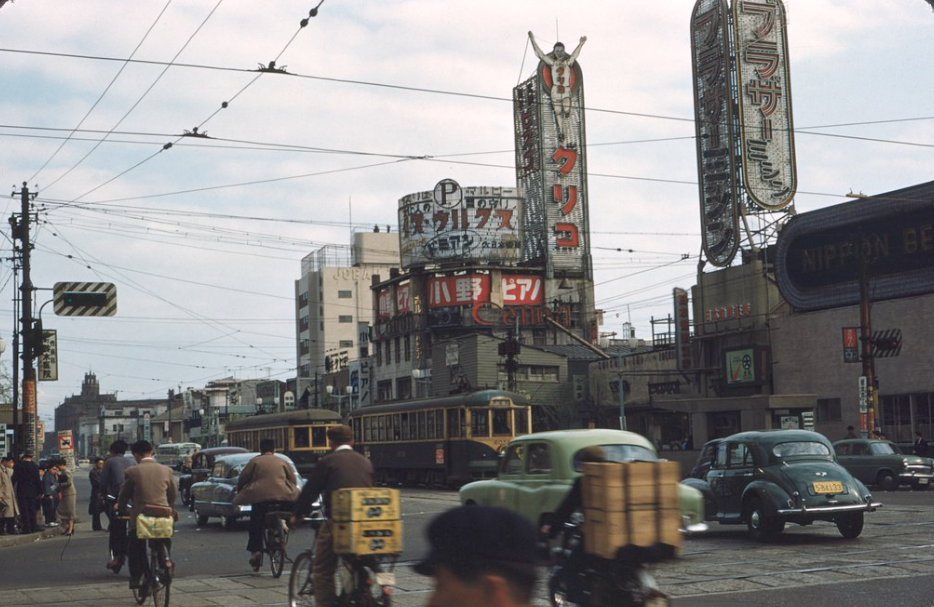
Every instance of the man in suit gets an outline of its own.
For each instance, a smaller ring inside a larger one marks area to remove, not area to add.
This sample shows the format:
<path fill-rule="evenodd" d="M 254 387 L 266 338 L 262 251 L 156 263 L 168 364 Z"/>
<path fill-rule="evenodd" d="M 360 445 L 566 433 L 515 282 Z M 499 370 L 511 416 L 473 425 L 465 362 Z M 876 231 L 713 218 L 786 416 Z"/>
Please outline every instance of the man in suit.
<path fill-rule="evenodd" d="M 233 505 L 252 504 L 247 550 L 251 552 L 250 564 L 257 572 L 262 561 L 263 532 L 266 513 L 278 509 L 293 510 L 292 504 L 299 496 L 298 482 L 291 466 L 287 461 L 275 455 L 275 441 L 269 437 L 260 441 L 260 454 L 249 461 L 240 474 L 238 482 L 237 493 L 233 501 Z"/>
<path fill-rule="evenodd" d="M 127 521 L 115 515 L 116 498 L 119 494 L 125 478 L 125 473 L 128 468 L 136 465 L 135 459 L 125 455 L 128 448 L 127 443 L 123 439 L 119 439 L 110 444 L 110 455 L 105 461 L 101 470 L 100 481 L 101 490 L 104 495 L 107 515 L 109 520 L 109 547 L 112 558 L 105 566 L 117 574 L 123 566 L 126 556 Z"/>
<path fill-rule="evenodd" d="M 929 446 L 928 442 L 924 439 L 922 434 L 920 431 L 916 431 L 914 435 L 915 439 L 914 442 L 914 451 L 916 455 L 925 457 L 929 457 Z"/>
<path fill-rule="evenodd" d="M 312 503 L 318 496 L 323 494 L 325 514 L 330 520 L 331 512 L 331 494 L 335 489 L 350 488 L 365 488 L 372 487 L 374 482 L 374 468 L 367 458 L 353 450 L 354 438 L 352 428 L 342 425 L 328 428 L 327 435 L 332 452 L 318 461 L 301 492 L 292 521 L 293 525 L 297 524 L 298 517 L 308 512 Z M 334 551 L 331 527 L 329 523 L 322 526 L 318 531 L 313 569 L 314 592 L 316 605 L 330 605 L 334 603 L 335 595 L 335 582 L 334 578 L 337 566 L 337 557 Z"/>
<path fill-rule="evenodd" d="M 15 464 L 12 479 L 16 492 L 21 518 L 21 527 L 22 533 L 34 533 L 39 531 L 37 520 L 37 510 L 43 489 L 38 466 L 33 460 L 33 454 L 26 452 L 19 462 Z"/>
<path fill-rule="evenodd" d="M 134 443 L 131 449 L 137 465 L 127 469 L 117 502 L 117 511 L 124 512 L 128 503 L 132 499 L 132 506 L 128 538 L 127 555 L 129 559 L 130 579 L 129 588 L 139 588 L 140 579 L 148 569 L 145 540 L 141 540 L 136 537 L 136 518 L 142 513 L 158 516 L 175 516 L 173 505 L 178 497 L 172 469 L 156 462 L 153 456 L 154 449 L 150 442 L 142 440 Z M 171 572 L 175 568 L 170 556 L 171 539 L 161 540 L 165 545 L 165 565 Z"/>

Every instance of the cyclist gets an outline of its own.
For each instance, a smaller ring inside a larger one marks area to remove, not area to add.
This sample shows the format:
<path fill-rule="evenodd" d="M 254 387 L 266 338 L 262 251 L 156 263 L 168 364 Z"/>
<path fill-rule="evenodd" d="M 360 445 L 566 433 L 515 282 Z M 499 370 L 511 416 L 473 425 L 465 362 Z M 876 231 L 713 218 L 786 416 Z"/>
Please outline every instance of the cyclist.
<path fill-rule="evenodd" d="M 526 607 L 530 605 L 537 580 L 537 567 L 539 563 L 535 531 L 531 524 L 519 514 L 497 507 L 468 505 L 451 509 L 437 516 L 429 525 L 427 534 L 431 547 L 428 557 L 414 566 L 416 573 L 433 577 L 434 589 L 427 603 L 427 607 Z"/>
<path fill-rule="evenodd" d="M 136 465 L 135 459 L 125 456 L 128 446 L 124 440 L 119 439 L 110 444 L 110 455 L 105 461 L 100 473 L 100 485 L 106 501 L 105 511 L 108 517 L 109 547 L 112 559 L 105 566 L 115 573 L 119 572 L 125 562 L 126 552 L 127 521 L 117 516 L 114 511 L 117 497 L 125 478 L 125 473 L 128 468 Z"/>
<path fill-rule="evenodd" d="M 258 569 L 262 559 L 264 525 L 266 513 L 280 509 L 292 510 L 292 504 L 298 497 L 300 492 L 294 472 L 288 462 L 275 455 L 276 446 L 274 439 L 266 438 L 260 441 L 261 455 L 252 458 L 240 473 L 234 505 L 251 504 L 249 535 L 247 550 L 251 552 L 250 565 Z M 289 503 L 289 506 L 280 506 L 281 503 Z"/>
<path fill-rule="evenodd" d="M 353 450 L 353 431 L 349 426 L 341 425 L 328 428 L 327 435 L 332 452 L 318 461 L 301 492 L 292 520 L 293 525 L 297 524 L 298 517 L 307 513 L 317 497 L 323 494 L 325 515 L 329 518 L 331 509 L 330 500 L 331 493 L 335 490 L 345 488 L 365 488 L 372 487 L 374 482 L 374 468 L 367 458 Z M 319 528 L 315 550 L 313 576 L 316 605 L 333 605 L 335 598 L 335 575 L 337 567 L 337 558 L 333 548 L 333 538 L 330 526 L 326 524 Z"/>
<path fill-rule="evenodd" d="M 138 539 L 136 533 L 136 517 L 142 513 L 158 516 L 176 516 L 173 506 L 177 497 L 177 493 L 172 470 L 166 466 L 157 463 L 153 457 L 154 448 L 148 441 L 140 440 L 133 444 L 131 450 L 138 465 L 126 470 L 125 479 L 120 491 L 116 510 L 124 512 L 129 501 L 133 501 L 127 543 L 127 555 L 129 559 L 130 578 L 129 587 L 132 589 L 140 587 L 140 578 L 145 574 L 148 567 L 146 555 L 146 540 Z M 170 557 L 171 539 L 165 539 L 165 566 L 171 575 L 174 570 L 174 564 Z"/>

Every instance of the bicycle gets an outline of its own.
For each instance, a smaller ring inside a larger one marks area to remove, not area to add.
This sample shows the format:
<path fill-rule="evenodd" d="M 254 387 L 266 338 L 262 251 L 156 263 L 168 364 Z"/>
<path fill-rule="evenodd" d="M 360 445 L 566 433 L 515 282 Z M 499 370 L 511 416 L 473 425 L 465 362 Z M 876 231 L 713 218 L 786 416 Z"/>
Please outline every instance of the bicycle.
<path fill-rule="evenodd" d="M 264 519 L 263 544 L 262 554 L 269 554 L 271 572 L 274 578 L 279 578 L 282 574 L 285 561 L 289 560 L 286 553 L 286 548 L 288 540 L 288 526 L 286 521 L 292 516 L 290 511 L 275 510 L 267 512 Z M 262 565 L 262 556 L 259 561 L 253 565 L 253 571 L 259 571 Z"/>
<path fill-rule="evenodd" d="M 391 607 L 391 586 L 395 583 L 394 568 L 397 555 L 393 555 L 393 559 L 389 571 L 383 571 L 382 555 L 339 555 L 336 580 L 337 607 Z M 325 519 L 305 517 L 317 534 L 310 547 L 295 557 L 289 579 L 289 607 L 314 607 L 314 597 L 313 563 L 318 530 L 322 524 L 329 524 Z"/>
<path fill-rule="evenodd" d="M 148 597 L 152 595 L 154 607 L 169 607 L 170 593 L 173 572 L 165 564 L 169 557 L 166 540 L 158 539 L 147 539 L 150 558 L 147 564 L 147 570 L 144 574 L 139 587 L 132 590 L 135 601 L 138 605 L 142 605 Z"/>

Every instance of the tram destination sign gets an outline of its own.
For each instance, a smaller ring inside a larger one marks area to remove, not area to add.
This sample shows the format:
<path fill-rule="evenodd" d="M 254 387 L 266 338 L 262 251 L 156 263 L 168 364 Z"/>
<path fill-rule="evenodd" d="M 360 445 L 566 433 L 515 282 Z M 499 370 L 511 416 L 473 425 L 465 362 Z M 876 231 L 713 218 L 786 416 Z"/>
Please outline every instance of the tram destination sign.
<path fill-rule="evenodd" d="M 780 293 L 797 310 L 813 310 L 852 305 L 859 303 L 859 283 L 863 272 L 869 281 L 874 300 L 895 299 L 934 292 L 934 207 L 931 203 L 896 197 L 897 193 L 846 203 L 796 216 L 789 221 L 779 235 L 776 254 L 776 276 Z"/>

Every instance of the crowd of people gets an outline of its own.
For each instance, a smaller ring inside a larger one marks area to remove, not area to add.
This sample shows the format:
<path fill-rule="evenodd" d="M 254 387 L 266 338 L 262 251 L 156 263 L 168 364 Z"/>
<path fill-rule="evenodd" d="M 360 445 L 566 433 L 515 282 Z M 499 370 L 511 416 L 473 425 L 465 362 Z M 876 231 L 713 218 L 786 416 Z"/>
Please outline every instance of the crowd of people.
<path fill-rule="evenodd" d="M 427 529 L 432 552 L 415 566 L 416 571 L 433 578 L 435 584 L 428 605 L 516 607 L 528 605 L 536 580 L 536 531 L 520 516 L 505 509 L 471 506 L 452 509 L 438 516 Z M 140 514 L 177 517 L 173 509 L 177 496 L 173 472 L 153 459 L 153 447 L 148 441 L 138 441 L 131 446 L 119 439 L 111 445 L 108 459 L 95 458 L 89 473 L 91 488 L 88 511 L 94 530 L 102 530 L 100 515 L 105 513 L 109 521 L 109 548 L 113 558 L 105 566 L 117 573 L 129 559 L 130 589 L 139 587 L 146 568 L 145 541 L 137 538 L 135 519 Z M 331 493 L 337 489 L 374 486 L 374 472 L 371 462 L 353 449 L 353 433 L 348 426 L 330 428 L 327 433 L 332 453 L 321 459 L 300 492 L 292 469 L 275 456 L 276 444 L 269 438 L 261 442 L 261 454 L 253 459 L 240 475 L 239 502 L 253 504 L 248 545 L 252 566 L 260 556 L 263 513 L 270 508 L 286 507 L 295 513 L 291 521 L 294 526 L 321 494 L 326 515 L 330 510 Z M 28 452 L 17 462 L 5 457 L 0 466 L 0 533 L 32 533 L 40 530 L 40 515 L 47 526 L 61 525 L 63 535 L 74 533 L 77 497 L 71 472 L 62 460 L 52 460 L 43 470 Z M 314 570 L 316 604 L 330 604 L 334 600 L 337 559 L 327 524 L 318 531 Z M 168 539 L 164 556 L 168 570 L 174 571 Z M 129 448 L 133 457 L 125 456 Z"/>

